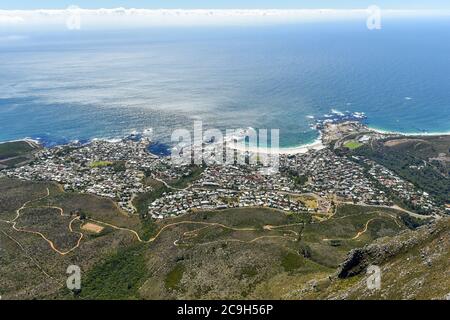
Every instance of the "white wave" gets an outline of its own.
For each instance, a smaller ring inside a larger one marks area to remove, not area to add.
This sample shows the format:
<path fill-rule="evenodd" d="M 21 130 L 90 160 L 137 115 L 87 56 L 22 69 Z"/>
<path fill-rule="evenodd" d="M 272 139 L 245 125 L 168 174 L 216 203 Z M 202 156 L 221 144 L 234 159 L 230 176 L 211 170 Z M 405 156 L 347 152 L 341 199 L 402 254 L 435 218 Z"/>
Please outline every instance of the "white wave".
<path fill-rule="evenodd" d="M 32 142 L 37 144 L 41 144 L 40 140 L 42 139 L 40 138 L 36 138 L 26 137 L 22 139 L 16 139 L 10 140 L 0 141 L 0 143 L 17 142 L 26 141 Z"/>
<path fill-rule="evenodd" d="M 336 115 L 340 116 L 344 116 L 344 113 L 336 109 L 331 109 L 331 112 Z"/>
<path fill-rule="evenodd" d="M 424 132 L 418 133 L 420 132 L 412 132 L 414 133 L 409 132 L 393 131 L 391 130 L 381 129 L 374 126 L 369 126 L 369 129 L 375 132 L 383 134 L 392 134 L 406 136 L 444 136 L 450 135 L 450 131 L 445 132 Z"/>
<path fill-rule="evenodd" d="M 124 139 L 122 138 L 108 138 L 104 137 L 106 138 L 94 138 L 90 140 L 93 142 L 98 141 L 102 141 L 112 143 L 117 143 L 122 141 Z"/>
<path fill-rule="evenodd" d="M 366 117 L 365 113 L 363 112 L 354 112 L 352 115 L 357 118 L 362 119 Z"/>

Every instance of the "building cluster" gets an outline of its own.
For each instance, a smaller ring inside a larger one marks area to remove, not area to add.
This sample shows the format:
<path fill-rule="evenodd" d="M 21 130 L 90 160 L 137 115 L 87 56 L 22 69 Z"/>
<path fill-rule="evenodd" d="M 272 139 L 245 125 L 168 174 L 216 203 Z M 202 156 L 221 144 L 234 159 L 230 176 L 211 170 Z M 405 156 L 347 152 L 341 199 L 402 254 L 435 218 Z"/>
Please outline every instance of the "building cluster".
<path fill-rule="evenodd" d="M 158 159 L 146 151 L 147 141 L 135 141 L 131 139 L 125 139 L 120 141 L 111 142 L 105 141 L 94 141 L 86 145 L 73 144 L 42 150 L 35 154 L 35 160 L 28 165 L 4 171 L 4 175 L 21 179 L 43 181 L 53 181 L 61 184 L 66 191 L 74 191 L 91 193 L 99 196 L 111 198 L 117 201 L 121 208 L 131 213 L 135 210 L 131 202 L 133 195 L 144 192 L 149 191 L 150 187 L 143 185 L 143 171 L 151 168 Z"/>
<path fill-rule="evenodd" d="M 281 194 L 276 192 L 250 191 L 241 192 L 227 189 L 212 189 L 208 190 L 195 188 L 188 190 L 183 190 L 165 194 L 160 198 L 156 200 L 149 205 L 148 215 L 155 219 L 161 219 L 176 216 L 197 210 L 220 210 L 229 208 L 246 207 L 267 207 L 292 212 L 296 212 L 307 211 L 306 207 L 299 201 L 292 200 L 290 196 L 286 194 Z"/>
<path fill-rule="evenodd" d="M 390 203 L 386 196 L 384 191 L 378 189 L 375 184 L 365 172 L 363 167 L 346 157 L 336 155 L 332 150 L 327 148 L 317 151 L 312 151 L 307 154 L 291 156 L 287 158 L 284 162 L 291 170 L 308 178 L 308 182 L 298 188 L 300 192 L 307 192 L 314 193 L 325 198 L 336 197 L 357 203 L 362 203 L 376 205 L 386 205 Z"/>
<path fill-rule="evenodd" d="M 417 189 L 413 184 L 399 177 L 393 172 L 371 160 L 363 159 L 364 163 L 370 167 L 369 172 L 368 170 L 369 175 L 398 198 L 404 202 L 412 205 L 413 207 L 418 208 L 430 214 L 436 214 L 443 213 L 443 209 L 439 207 L 428 193 Z"/>
<path fill-rule="evenodd" d="M 392 195 L 430 212 L 438 212 L 439 210 L 429 195 L 418 190 L 412 185 L 377 163 L 360 157 L 341 156 L 329 148 L 311 151 L 305 154 L 281 155 L 279 171 L 271 174 L 263 174 L 259 165 L 207 165 L 189 184 L 178 188 L 172 187 L 167 183 L 191 176 L 194 169 L 189 165 L 174 165 L 169 158 L 158 158 L 147 151 L 148 140 L 125 139 L 120 141 L 94 141 L 86 145 L 74 144 L 42 150 L 36 153 L 34 162 L 17 168 L 2 170 L 0 174 L 21 179 L 59 182 L 67 190 L 89 193 L 114 199 L 125 210 L 130 213 L 136 212 L 131 200 L 135 195 L 152 191 L 146 180 L 155 179 L 164 183 L 167 188 L 166 192 L 148 206 L 148 215 L 156 219 L 182 214 L 196 210 L 211 210 L 238 207 L 269 207 L 291 212 L 309 211 L 303 203 L 294 199 L 301 194 L 313 194 L 324 201 L 339 200 L 372 205 L 392 205 Z"/>
<path fill-rule="evenodd" d="M 260 172 L 261 167 L 257 165 L 238 165 L 234 166 L 230 165 L 215 165 L 213 166 L 208 166 L 204 171 L 201 177 L 195 182 L 194 187 L 217 187 L 239 191 L 289 191 L 293 190 L 294 186 L 293 180 L 287 176 L 277 173 L 268 175 Z"/>
<path fill-rule="evenodd" d="M 292 200 L 288 193 L 295 187 L 292 179 L 279 173 L 271 175 L 261 174 L 259 165 L 210 165 L 205 168 L 200 176 L 186 189 L 163 194 L 164 195 L 149 205 L 149 215 L 154 218 L 162 218 L 182 214 L 196 210 L 209 210 L 242 207 L 268 207 L 292 212 L 307 211 L 301 202 Z M 163 173 L 153 173 L 154 177 Z"/>

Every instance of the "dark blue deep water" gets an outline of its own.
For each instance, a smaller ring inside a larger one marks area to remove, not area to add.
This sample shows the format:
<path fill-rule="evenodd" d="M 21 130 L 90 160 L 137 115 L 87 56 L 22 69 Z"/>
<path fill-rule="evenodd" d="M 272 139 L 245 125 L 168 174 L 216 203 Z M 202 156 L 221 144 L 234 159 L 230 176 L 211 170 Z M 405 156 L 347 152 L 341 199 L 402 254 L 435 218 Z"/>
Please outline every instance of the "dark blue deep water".
<path fill-rule="evenodd" d="M 450 132 L 450 21 L 418 21 L 388 21 L 380 31 L 368 31 L 363 23 L 316 23 L 273 27 L 161 29 L 98 32 L 88 31 L 53 33 L 24 33 L 16 40 L 0 41 L 0 141 L 29 137 L 38 138 L 50 145 L 76 140 L 84 141 L 94 138 L 118 138 L 153 127 L 154 139 L 168 144 L 172 130 L 178 128 L 192 129 L 193 120 L 203 120 L 204 128 L 280 128 L 281 146 L 293 146 L 311 142 L 317 138 L 317 132 L 310 128 L 313 117 L 321 117 L 332 110 L 365 112 L 370 126 L 380 129 L 410 133 Z"/>

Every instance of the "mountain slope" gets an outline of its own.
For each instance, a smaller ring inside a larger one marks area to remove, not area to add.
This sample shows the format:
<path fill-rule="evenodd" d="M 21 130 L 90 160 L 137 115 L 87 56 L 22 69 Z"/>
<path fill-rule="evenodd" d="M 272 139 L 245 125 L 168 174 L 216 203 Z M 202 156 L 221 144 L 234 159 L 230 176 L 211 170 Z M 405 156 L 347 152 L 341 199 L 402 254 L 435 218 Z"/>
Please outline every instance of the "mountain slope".
<path fill-rule="evenodd" d="M 352 250 L 343 264 L 339 268 L 336 277 L 324 281 L 296 298 L 323 299 L 448 299 L 450 292 L 450 218 L 443 218 L 433 223 L 420 227 L 416 230 L 406 230 L 396 236 L 378 239 L 371 244 L 359 249 Z M 367 285 L 367 279 L 366 270 L 369 265 L 378 265 L 381 270 L 381 290 L 368 290 Z"/>

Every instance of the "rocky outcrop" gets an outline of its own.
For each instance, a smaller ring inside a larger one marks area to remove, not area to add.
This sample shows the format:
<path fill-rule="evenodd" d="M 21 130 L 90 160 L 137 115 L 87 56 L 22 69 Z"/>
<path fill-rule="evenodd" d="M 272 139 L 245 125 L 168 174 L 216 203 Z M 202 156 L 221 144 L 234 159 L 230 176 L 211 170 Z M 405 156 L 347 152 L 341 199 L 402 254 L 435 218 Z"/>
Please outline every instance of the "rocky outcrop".
<path fill-rule="evenodd" d="M 393 257 L 414 247 L 417 245 L 431 240 L 442 232 L 448 231 L 448 217 L 427 225 L 425 225 L 413 231 L 409 230 L 403 232 L 392 238 L 383 238 L 378 240 L 371 244 L 364 247 L 351 250 L 348 255 L 347 258 L 340 266 L 337 273 L 337 278 L 347 278 L 364 272 L 369 265 L 379 265 Z"/>

